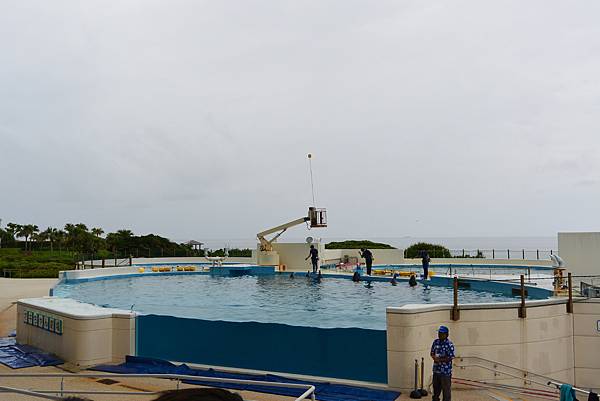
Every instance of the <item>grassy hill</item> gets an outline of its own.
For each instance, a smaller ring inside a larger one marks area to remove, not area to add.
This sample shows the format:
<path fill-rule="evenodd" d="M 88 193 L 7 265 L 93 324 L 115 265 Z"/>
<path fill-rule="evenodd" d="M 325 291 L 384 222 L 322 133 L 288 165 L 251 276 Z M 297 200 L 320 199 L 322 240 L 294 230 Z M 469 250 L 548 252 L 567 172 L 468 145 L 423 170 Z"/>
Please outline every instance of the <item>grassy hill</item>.
<path fill-rule="evenodd" d="M 11 270 L 11 276 L 14 278 L 54 278 L 58 277 L 58 272 L 62 270 L 69 270 L 74 269 L 76 254 L 68 251 L 24 251 L 20 249 L 11 248 L 0 249 L 0 274 L 4 275 L 4 270 Z"/>

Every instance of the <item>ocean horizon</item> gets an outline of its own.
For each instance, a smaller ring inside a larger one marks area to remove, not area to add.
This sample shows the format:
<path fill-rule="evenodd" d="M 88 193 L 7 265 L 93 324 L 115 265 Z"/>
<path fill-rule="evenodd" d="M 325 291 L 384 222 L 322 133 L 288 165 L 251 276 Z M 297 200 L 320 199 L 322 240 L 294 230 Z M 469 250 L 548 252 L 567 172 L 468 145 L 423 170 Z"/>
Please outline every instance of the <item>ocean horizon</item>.
<path fill-rule="evenodd" d="M 419 237 L 415 236 L 391 237 L 322 237 L 314 236 L 315 239 L 325 243 L 348 240 L 352 239 L 357 240 L 367 240 L 384 243 L 388 244 L 395 247 L 404 249 L 413 244 L 420 242 L 425 242 L 442 245 L 451 250 L 491 250 L 493 249 L 506 252 L 506 250 L 517 251 L 524 250 L 557 251 L 558 247 L 557 236 L 533 236 L 529 237 L 525 236 L 504 237 L 500 236 L 480 237 Z M 224 247 L 235 248 L 246 248 L 255 249 L 258 240 L 252 238 L 245 238 L 241 239 L 197 239 L 204 243 L 204 247 L 212 249 L 219 249 Z M 287 237 L 277 242 L 285 243 L 296 242 L 305 242 L 305 237 Z"/>

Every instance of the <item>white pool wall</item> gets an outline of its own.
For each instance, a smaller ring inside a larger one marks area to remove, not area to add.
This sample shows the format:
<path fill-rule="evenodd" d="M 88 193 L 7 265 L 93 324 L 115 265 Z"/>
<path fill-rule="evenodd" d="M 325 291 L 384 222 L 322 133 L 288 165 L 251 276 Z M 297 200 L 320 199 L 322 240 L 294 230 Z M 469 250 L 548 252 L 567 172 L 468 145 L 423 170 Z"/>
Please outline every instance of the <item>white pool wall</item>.
<path fill-rule="evenodd" d="M 476 356 L 546 376 L 584 388 L 600 388 L 600 332 L 597 325 L 600 320 L 600 300 L 580 300 L 574 304 L 574 314 L 566 313 L 566 299 L 527 302 L 527 318 L 518 318 L 518 303 L 460 305 L 460 318 L 457 322 L 450 319 L 451 305 L 409 305 L 387 308 L 388 385 L 393 388 L 408 390 L 412 388 L 414 360 L 425 358 L 425 381 L 430 382 L 432 362 L 429 353 L 432 342 L 437 336 L 437 329 L 441 324 L 450 328 L 450 338 L 455 344 L 457 356 Z M 455 367 L 454 372 L 455 377 L 524 386 L 523 380 L 501 380 L 488 371 L 472 368 L 461 370 Z"/>
<path fill-rule="evenodd" d="M 51 353 L 71 364 L 82 368 L 105 363 L 123 363 L 126 355 L 135 355 L 135 312 L 109 308 L 104 308 L 66 298 L 45 297 L 41 298 L 22 299 L 17 302 L 17 343 L 30 345 Z M 25 322 L 25 315 L 27 311 L 61 320 L 63 329 L 61 334 Z"/>
<path fill-rule="evenodd" d="M 559 256 L 564 260 L 566 267 L 574 276 L 590 275 L 595 275 L 600 276 L 600 232 L 559 232 L 558 237 Z M 572 280 L 577 284 L 582 280 L 590 284 L 593 280 L 595 285 L 600 285 L 600 278 L 580 278 L 576 277 Z"/>
<path fill-rule="evenodd" d="M 109 276 L 116 276 L 133 274 L 138 273 L 139 267 L 137 266 L 125 266 L 123 267 L 117 267 L 101 268 L 87 269 L 75 270 L 63 271 L 59 272 L 59 280 L 73 280 L 77 279 L 98 277 Z"/>

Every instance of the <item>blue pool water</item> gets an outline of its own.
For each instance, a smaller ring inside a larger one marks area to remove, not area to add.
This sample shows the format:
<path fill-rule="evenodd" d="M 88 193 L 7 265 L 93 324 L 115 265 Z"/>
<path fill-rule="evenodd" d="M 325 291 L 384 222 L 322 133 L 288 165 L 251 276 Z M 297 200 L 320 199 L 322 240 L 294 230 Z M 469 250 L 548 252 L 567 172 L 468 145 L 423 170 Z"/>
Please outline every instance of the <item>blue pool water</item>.
<path fill-rule="evenodd" d="M 477 275 L 488 275 L 492 276 L 503 275 L 513 275 L 518 277 L 520 274 L 527 275 L 528 273 L 535 274 L 552 274 L 552 268 L 543 266 L 510 265 L 500 264 L 488 264 L 484 265 L 472 264 L 430 264 L 429 271 L 439 274 L 444 274 L 451 275 L 456 273 L 460 276 Z M 381 265 L 375 266 L 376 269 L 383 270 L 395 270 L 417 272 L 422 272 L 422 264 L 405 264 L 403 265 Z"/>
<path fill-rule="evenodd" d="M 54 291 L 54 296 L 67 297 L 103 306 L 134 310 L 142 313 L 218 321 L 274 323 L 323 328 L 358 328 L 384 330 L 386 326 L 385 309 L 389 306 L 399 306 L 409 303 L 452 303 L 452 288 L 433 286 L 426 289 L 421 285 L 411 288 L 404 281 L 395 286 L 387 282 L 355 283 L 347 279 L 325 278 L 320 283 L 297 274 L 295 278 L 284 275 L 226 277 L 207 275 L 156 275 L 83 282 L 61 283 Z M 516 299 L 499 293 L 474 291 L 466 289 L 459 289 L 460 303 L 503 302 Z"/>

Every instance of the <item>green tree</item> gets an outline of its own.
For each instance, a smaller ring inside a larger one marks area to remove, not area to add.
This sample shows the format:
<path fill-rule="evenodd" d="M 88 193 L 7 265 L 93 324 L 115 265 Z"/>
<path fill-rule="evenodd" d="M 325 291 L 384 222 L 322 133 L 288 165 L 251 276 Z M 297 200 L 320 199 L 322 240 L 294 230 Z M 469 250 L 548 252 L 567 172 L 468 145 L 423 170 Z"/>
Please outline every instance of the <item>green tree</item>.
<path fill-rule="evenodd" d="M 7 230 L 3 229 L 0 228 L 0 247 L 11 247 L 15 245 L 15 241 L 14 234 L 13 234 Z"/>
<path fill-rule="evenodd" d="M 373 242 L 368 240 L 345 240 L 347 241 L 335 242 L 326 243 L 325 248 L 328 249 L 359 249 L 363 248 L 374 249 L 396 249 L 389 244 Z"/>
<path fill-rule="evenodd" d="M 107 234 L 106 239 L 106 243 L 109 248 L 114 250 L 117 249 L 123 249 L 131 247 L 132 243 L 132 240 L 134 236 L 132 231 L 123 229 L 113 233 Z"/>
<path fill-rule="evenodd" d="M 124 238 L 130 238 L 134 236 L 133 232 L 131 230 L 125 229 L 120 229 L 122 230 L 118 230 L 117 233 L 118 235 Z"/>
<path fill-rule="evenodd" d="M 42 243 L 46 241 L 47 241 L 47 237 L 44 232 L 38 232 L 40 233 L 35 233 L 31 235 L 31 245 L 35 244 L 34 243 L 38 245 L 37 248 L 40 249 L 42 248 Z M 33 246 L 30 247 L 33 249 Z"/>
<path fill-rule="evenodd" d="M 433 244 L 422 242 L 411 245 L 407 248 L 404 253 L 406 258 L 421 258 L 423 253 L 427 252 L 431 258 L 450 258 L 452 257 L 450 252 L 445 246 Z"/>
<path fill-rule="evenodd" d="M 77 230 L 74 224 L 70 223 L 66 223 L 64 227 L 65 237 L 65 242 L 67 245 L 71 250 L 75 250 L 75 246 Z"/>
<path fill-rule="evenodd" d="M 87 226 L 83 223 L 73 224 L 69 223 L 65 225 L 66 239 L 66 243 L 70 246 L 72 250 L 79 252 L 83 252 L 90 251 L 94 249 L 94 244 L 95 238 L 88 230 Z"/>
<path fill-rule="evenodd" d="M 44 240 L 49 242 L 50 244 L 50 249 L 52 253 L 54 244 L 57 240 L 56 235 L 58 231 L 56 228 L 48 227 L 47 229 L 40 233 L 40 235 L 43 235 Z"/>
<path fill-rule="evenodd" d="M 53 241 L 56 242 L 59 247 L 59 253 L 63 252 L 62 251 L 62 248 L 66 241 L 66 233 L 65 231 L 56 229 L 56 230 L 52 235 Z"/>
<path fill-rule="evenodd" d="M 6 230 L 13 240 L 14 241 L 17 234 L 21 229 L 22 225 L 14 223 L 8 223 L 6 226 Z"/>
<path fill-rule="evenodd" d="M 92 228 L 91 230 L 91 234 L 99 238 L 104 234 L 104 230 L 101 228 Z"/>
<path fill-rule="evenodd" d="M 20 226 L 20 230 L 17 233 L 18 236 L 24 238 L 25 240 L 25 250 L 30 250 L 29 240 L 32 235 L 36 234 L 39 230 L 38 226 L 33 224 L 28 224 L 26 225 Z"/>

